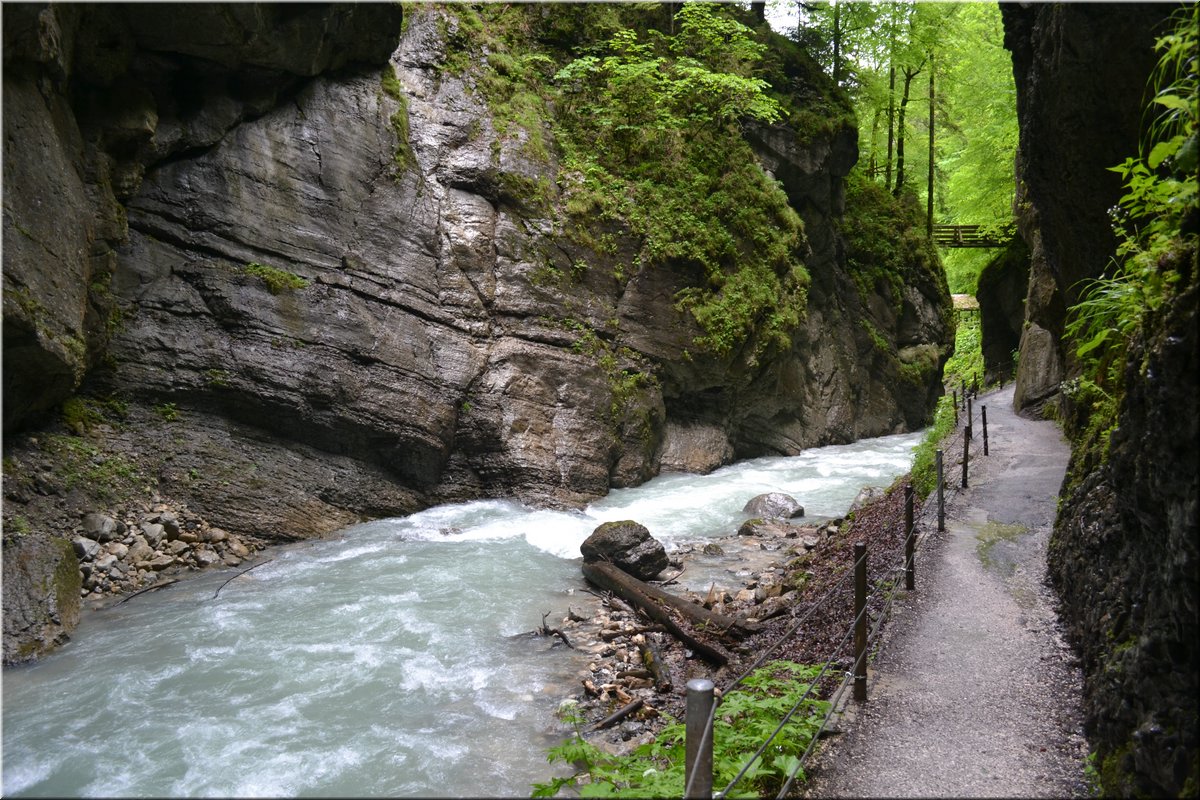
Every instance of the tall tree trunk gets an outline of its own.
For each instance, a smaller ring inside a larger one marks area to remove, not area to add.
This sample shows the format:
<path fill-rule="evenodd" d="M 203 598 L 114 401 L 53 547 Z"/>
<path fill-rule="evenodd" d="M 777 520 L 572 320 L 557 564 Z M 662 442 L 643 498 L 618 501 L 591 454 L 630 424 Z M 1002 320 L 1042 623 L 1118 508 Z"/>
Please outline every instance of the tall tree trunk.
<path fill-rule="evenodd" d="M 762 2 L 751 2 L 751 10 L 757 22 L 761 24 L 766 22 L 766 1 Z"/>
<path fill-rule="evenodd" d="M 891 192 L 892 184 L 893 155 L 895 144 L 895 82 L 896 70 L 893 63 L 889 68 L 888 130 L 885 189 Z"/>
<path fill-rule="evenodd" d="M 878 168 L 878 149 L 876 145 L 878 134 L 878 129 L 880 124 L 881 110 L 877 107 L 874 112 L 872 123 L 870 153 L 868 171 L 868 176 L 871 180 L 875 179 Z"/>
<path fill-rule="evenodd" d="M 928 92 L 929 114 L 928 143 L 927 209 L 927 234 L 932 237 L 933 230 L 934 208 L 935 145 L 935 68 L 932 51 L 929 56 L 929 81 Z"/>
<path fill-rule="evenodd" d="M 835 0 L 831 0 L 833 7 L 833 61 L 832 70 L 833 82 L 839 87 L 842 79 L 841 62 L 841 41 L 842 37 L 841 24 L 841 5 Z"/>
<path fill-rule="evenodd" d="M 904 171 L 905 163 L 904 149 L 905 141 L 905 128 L 906 108 L 909 101 L 912 81 L 921 71 L 921 66 L 915 69 L 903 68 L 904 76 L 904 86 L 899 107 L 897 127 L 896 160 L 897 164 L 895 185 L 893 189 L 893 194 L 899 197 L 903 188 L 905 179 Z"/>

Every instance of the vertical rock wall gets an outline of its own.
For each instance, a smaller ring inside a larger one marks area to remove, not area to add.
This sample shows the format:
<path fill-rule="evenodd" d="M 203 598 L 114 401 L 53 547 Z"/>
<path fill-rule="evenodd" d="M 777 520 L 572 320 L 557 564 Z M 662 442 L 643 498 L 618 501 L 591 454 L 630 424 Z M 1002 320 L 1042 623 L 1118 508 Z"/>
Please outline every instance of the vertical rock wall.
<path fill-rule="evenodd" d="M 1153 50 L 1155 28 L 1170 12 L 1170 6 L 1134 3 L 1055 3 L 1026 5 L 1002 4 L 1006 48 L 1012 51 L 1018 108 L 1017 201 L 1019 231 L 1031 250 L 1031 269 L 1014 402 L 1019 409 L 1038 407 L 1055 397 L 1071 366 L 1060 345 L 1067 309 L 1078 300 L 1081 282 L 1105 272 L 1116 245 L 1108 212 L 1122 194 L 1120 176 L 1107 170 L 1138 150 L 1147 77 L 1156 60 Z"/>
<path fill-rule="evenodd" d="M 1049 551 L 1049 574 L 1062 601 L 1061 612 L 1084 664 L 1086 725 L 1106 796 L 1192 796 L 1200 780 L 1197 707 L 1200 627 L 1200 545 L 1197 525 L 1199 408 L 1196 263 L 1194 250 L 1172 265 L 1183 277 L 1180 294 L 1146 319 L 1144 329 L 1129 346 L 1124 379 L 1126 388 L 1106 459 L 1101 462 L 1090 443 L 1075 446 Z M 1156 59 L 1151 46 L 1174 7 L 1143 4 L 1003 4 L 1007 47 L 1012 51 L 1018 95 L 1021 230 L 1032 251 L 1025 329 L 1021 342 L 1016 404 L 1030 410 L 1056 400 L 1059 384 L 1076 370 L 1061 340 L 1067 308 L 1079 298 L 1080 281 L 1102 275 L 1116 246 L 1105 211 L 1122 195 L 1120 177 L 1106 169 L 1137 153 L 1148 77 Z"/>

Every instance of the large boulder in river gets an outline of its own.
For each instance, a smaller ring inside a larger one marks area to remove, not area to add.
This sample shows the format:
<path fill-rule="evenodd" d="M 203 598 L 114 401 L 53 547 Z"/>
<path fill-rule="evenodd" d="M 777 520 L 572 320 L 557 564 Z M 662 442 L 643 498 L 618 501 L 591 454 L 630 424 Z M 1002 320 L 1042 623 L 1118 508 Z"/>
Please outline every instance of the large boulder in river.
<path fill-rule="evenodd" d="M 650 580 L 668 566 L 668 559 L 663 545 L 652 537 L 646 527 L 633 520 L 604 522 L 582 543 L 580 549 L 585 562 L 608 561 L 640 580 Z"/>
<path fill-rule="evenodd" d="M 779 492 L 772 492 L 759 495 L 747 502 L 743 509 L 743 513 L 766 519 L 788 519 L 803 516 L 805 512 L 800 503 L 790 496 Z"/>

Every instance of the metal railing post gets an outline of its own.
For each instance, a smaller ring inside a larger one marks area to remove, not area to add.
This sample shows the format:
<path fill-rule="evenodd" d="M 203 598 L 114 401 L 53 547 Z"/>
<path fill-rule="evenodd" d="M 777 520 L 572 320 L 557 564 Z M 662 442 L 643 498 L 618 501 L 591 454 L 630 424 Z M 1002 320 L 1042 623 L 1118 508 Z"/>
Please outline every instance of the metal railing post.
<path fill-rule="evenodd" d="M 982 437 L 983 439 L 983 454 L 988 457 L 989 454 L 989 448 L 987 426 L 986 404 L 981 406 Z"/>
<path fill-rule="evenodd" d="M 707 679 L 691 679 L 686 686 L 685 765 L 686 788 L 684 797 L 688 800 L 711 800 L 713 788 L 713 747 L 712 734 L 708 725 L 714 702 L 714 683 Z"/>
<path fill-rule="evenodd" d="M 866 544 L 859 542 L 854 544 L 855 574 L 855 593 L 854 604 L 855 622 L 854 647 L 855 651 L 854 674 L 854 700 L 859 703 L 865 703 L 867 699 L 866 649 L 867 645 L 867 623 L 865 611 L 866 601 Z"/>
<path fill-rule="evenodd" d="M 912 484 L 905 486 L 905 568 L 906 576 L 905 581 L 907 590 L 913 590 L 915 586 L 914 543 L 914 494 Z"/>
<path fill-rule="evenodd" d="M 952 389 L 953 400 L 953 404 L 955 419 L 954 423 L 957 428 L 959 421 L 958 394 L 956 389 Z"/>
<path fill-rule="evenodd" d="M 937 486 L 938 525 L 937 532 L 945 532 L 944 497 L 943 450 L 940 449 L 936 451 L 935 458 Z"/>
<path fill-rule="evenodd" d="M 969 436 L 973 437 L 973 400 L 969 398 L 966 401 L 967 412 L 966 425 L 966 429 L 969 433 Z"/>
<path fill-rule="evenodd" d="M 963 429 L 964 433 L 963 444 L 962 476 L 961 485 L 962 488 L 968 488 L 968 465 L 970 437 L 970 427 L 968 426 Z"/>

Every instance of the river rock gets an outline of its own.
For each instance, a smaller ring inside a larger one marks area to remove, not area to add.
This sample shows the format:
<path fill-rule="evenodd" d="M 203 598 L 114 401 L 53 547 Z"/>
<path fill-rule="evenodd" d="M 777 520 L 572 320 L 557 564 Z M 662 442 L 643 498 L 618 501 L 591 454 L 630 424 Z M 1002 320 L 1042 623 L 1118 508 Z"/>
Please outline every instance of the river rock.
<path fill-rule="evenodd" d="M 208 546 L 204 546 L 197 549 L 194 555 L 195 563 L 201 568 L 209 566 L 216 563 L 219 559 L 218 554 Z"/>
<path fill-rule="evenodd" d="M 852 513 L 883 498 L 887 491 L 881 487 L 868 486 L 860 490 L 851 505 L 848 514 Z"/>
<path fill-rule="evenodd" d="M 779 537 L 790 538 L 796 535 L 796 527 L 781 520 L 767 520 L 760 518 L 752 518 L 744 522 L 737 531 L 738 536 L 772 537 Z"/>
<path fill-rule="evenodd" d="M 161 570 L 170 566 L 175 560 L 173 557 L 167 554 L 160 554 L 148 562 L 147 567 L 153 570 Z"/>
<path fill-rule="evenodd" d="M 789 611 L 794 607 L 798 597 L 798 592 L 792 591 L 766 599 L 751 612 L 750 618 L 760 621 L 774 617 Z"/>
<path fill-rule="evenodd" d="M 240 558 L 245 559 L 250 555 L 250 551 L 241 540 L 234 538 L 230 538 L 228 541 L 227 548 L 229 552 Z"/>
<path fill-rule="evenodd" d="M 109 571 L 117 562 L 117 557 L 111 553 L 107 553 L 98 557 L 94 563 L 94 568 L 96 571 L 105 572 Z"/>
<path fill-rule="evenodd" d="M 760 577 L 754 591 L 754 598 L 756 603 L 761 603 L 770 598 L 777 597 L 782 594 L 783 580 L 782 576 L 776 573 L 764 573 Z"/>
<path fill-rule="evenodd" d="M 77 556 L 80 560 L 90 560 L 95 558 L 99 551 L 99 543 L 93 539 L 82 536 L 77 536 L 71 541 Z"/>
<path fill-rule="evenodd" d="M 111 542 L 105 547 L 105 551 L 113 555 L 119 560 L 125 558 L 129 551 L 129 547 L 121 542 Z"/>
<path fill-rule="evenodd" d="M 149 545 L 144 538 L 139 536 L 134 538 L 134 543 L 130 546 L 126 557 L 128 561 L 136 564 L 153 558 L 155 550 Z"/>
<path fill-rule="evenodd" d="M 157 547 L 162 541 L 164 537 L 164 528 L 161 524 L 145 522 L 140 526 L 147 543 L 153 547 Z"/>
<path fill-rule="evenodd" d="M 800 503 L 790 496 L 779 492 L 772 492 L 759 495 L 747 502 L 743 509 L 743 513 L 766 519 L 788 519 L 803 516 L 805 512 Z"/>
<path fill-rule="evenodd" d="M 646 527 L 634 521 L 626 520 L 607 522 L 601 525 L 582 543 L 580 549 L 585 562 L 610 561 L 624 571 L 641 580 L 650 580 L 668 566 L 669 562 L 663 545 L 652 537 Z"/>
<path fill-rule="evenodd" d="M 84 536 L 102 543 L 107 543 L 117 537 L 117 522 L 113 518 L 99 513 L 92 512 L 83 516 L 82 528 Z"/>

